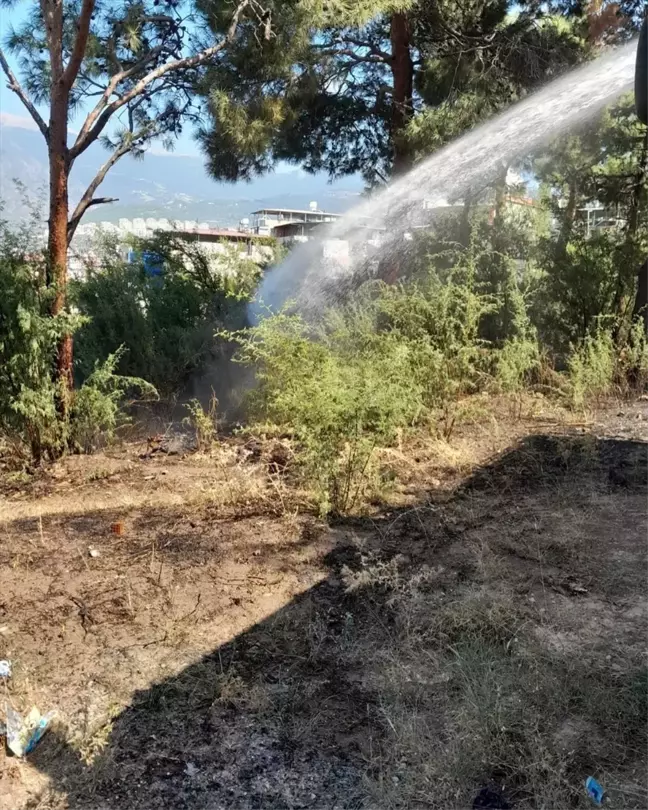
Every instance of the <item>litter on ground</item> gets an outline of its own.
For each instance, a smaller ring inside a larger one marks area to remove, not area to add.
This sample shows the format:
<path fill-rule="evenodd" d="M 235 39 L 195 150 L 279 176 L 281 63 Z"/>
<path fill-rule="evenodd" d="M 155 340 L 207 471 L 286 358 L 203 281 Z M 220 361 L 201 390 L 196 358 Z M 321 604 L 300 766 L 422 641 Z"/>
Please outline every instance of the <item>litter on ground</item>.
<path fill-rule="evenodd" d="M 588 794 L 593 801 L 598 805 L 602 804 L 605 793 L 603 787 L 591 776 L 586 779 L 585 786 Z"/>
<path fill-rule="evenodd" d="M 17 757 L 23 757 L 32 751 L 45 733 L 55 714 L 53 711 L 42 716 L 36 707 L 32 708 L 25 719 L 7 703 L 6 708 L 6 725 L 5 732 L 8 749 Z"/>

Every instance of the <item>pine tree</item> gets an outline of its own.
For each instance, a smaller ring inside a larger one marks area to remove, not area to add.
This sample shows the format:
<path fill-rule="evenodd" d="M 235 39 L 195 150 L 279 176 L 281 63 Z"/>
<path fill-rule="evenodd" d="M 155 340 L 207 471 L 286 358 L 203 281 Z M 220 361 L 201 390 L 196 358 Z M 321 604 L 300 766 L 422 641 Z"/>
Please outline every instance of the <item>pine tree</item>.
<path fill-rule="evenodd" d="M 262 44 L 261 59 L 249 58 L 256 44 L 253 33 L 238 41 L 231 60 L 210 70 L 201 90 L 209 99 L 213 122 L 200 133 L 213 176 L 232 181 L 268 171 L 279 160 L 295 161 L 309 171 L 327 171 L 332 177 L 359 172 L 371 186 L 408 169 L 420 155 L 427 154 L 581 58 L 583 41 L 569 25 L 559 25 L 555 16 L 548 17 L 537 3 L 514 4 L 506 0 L 469 0 L 369 0 L 360 3 L 295 0 L 271 4 L 273 17 L 282 20 L 274 36 Z"/>
<path fill-rule="evenodd" d="M 0 48 L 0 64 L 11 90 L 19 98 L 47 142 L 49 166 L 49 212 L 47 258 L 47 285 L 53 291 L 51 314 L 54 319 L 67 307 L 67 263 L 69 243 L 87 208 L 108 201 L 95 195 L 107 173 L 126 154 L 139 154 L 156 138 L 173 139 L 181 130 L 183 122 L 195 114 L 193 88 L 205 66 L 224 60 L 243 29 L 257 38 L 271 35 L 266 13 L 259 0 L 241 0 L 236 4 L 214 0 L 202 10 L 176 0 L 43 0 L 33 2 L 28 17 L 8 38 L 8 50 L 14 55 L 20 69 L 17 76 L 5 54 Z M 69 178 L 75 162 L 95 141 L 101 141 L 110 152 L 72 212 L 69 203 Z M 59 343 L 56 374 L 61 394 L 58 410 L 65 416 L 69 397 L 65 392 L 72 388 L 72 336 L 64 333 Z M 71 139 L 68 124 L 72 110 L 80 108 L 88 111 L 78 134 Z M 206 37 L 208 18 L 214 32 Z M 11 6 L 10 0 L 3 0 L 2 6 Z"/>

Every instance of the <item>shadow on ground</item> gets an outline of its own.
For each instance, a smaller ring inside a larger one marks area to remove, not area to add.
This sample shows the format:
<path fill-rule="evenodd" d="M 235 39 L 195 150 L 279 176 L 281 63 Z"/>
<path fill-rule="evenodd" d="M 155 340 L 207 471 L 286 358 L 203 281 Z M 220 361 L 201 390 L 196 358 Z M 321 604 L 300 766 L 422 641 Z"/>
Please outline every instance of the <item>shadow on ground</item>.
<path fill-rule="evenodd" d="M 645 601 L 646 445 L 639 442 L 534 435 L 478 471 L 450 498 L 430 493 L 429 500 L 406 510 L 386 511 L 376 519 L 338 520 L 332 528 L 338 544 L 327 556 L 328 578 L 270 616 L 177 674 L 134 695 L 129 706 L 81 750 L 53 731 L 31 756 L 32 764 L 51 778 L 52 792 L 33 807 L 213 810 L 220 808 L 466 807 L 485 784 L 497 783 L 517 807 L 587 807 L 582 780 L 590 773 L 605 777 L 619 808 L 645 805 L 645 776 L 632 776 L 645 760 L 645 707 L 635 686 L 646 628 L 645 613 L 636 610 L 639 596 Z M 484 693 L 491 677 L 494 691 Z"/>

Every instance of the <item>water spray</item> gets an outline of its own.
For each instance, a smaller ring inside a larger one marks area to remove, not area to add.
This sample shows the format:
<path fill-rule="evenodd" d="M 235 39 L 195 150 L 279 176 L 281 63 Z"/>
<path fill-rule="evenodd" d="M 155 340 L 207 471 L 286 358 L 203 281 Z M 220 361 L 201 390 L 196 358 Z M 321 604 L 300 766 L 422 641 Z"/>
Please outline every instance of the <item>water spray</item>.
<path fill-rule="evenodd" d="M 556 80 L 495 118 L 476 127 L 413 168 L 410 172 L 351 210 L 341 219 L 324 229 L 319 237 L 295 249 L 286 260 L 265 275 L 250 314 L 255 321 L 262 312 L 275 311 L 288 300 L 295 300 L 301 312 L 317 312 L 375 273 L 379 263 L 397 262 L 407 243 L 405 235 L 412 232 L 426 208 L 431 211 L 447 204 L 447 199 L 460 199 L 472 189 L 485 188 L 500 169 L 587 120 L 632 86 L 634 77 L 639 83 L 637 97 L 645 93 L 645 67 L 641 67 L 641 52 L 645 63 L 646 33 L 644 24 L 640 46 L 640 60 L 635 69 L 636 43 L 630 43 Z M 638 112 L 644 109 L 638 101 Z"/>

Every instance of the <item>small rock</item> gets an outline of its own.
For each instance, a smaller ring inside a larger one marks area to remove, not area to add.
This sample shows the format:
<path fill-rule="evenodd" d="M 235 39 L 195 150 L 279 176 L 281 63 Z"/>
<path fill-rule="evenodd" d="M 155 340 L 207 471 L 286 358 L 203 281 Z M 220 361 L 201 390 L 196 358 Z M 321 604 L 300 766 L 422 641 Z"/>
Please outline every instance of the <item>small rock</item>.
<path fill-rule="evenodd" d="M 100 557 L 100 552 L 96 549 L 92 547 L 89 547 L 88 550 L 89 556 L 93 558 L 97 558 Z"/>

